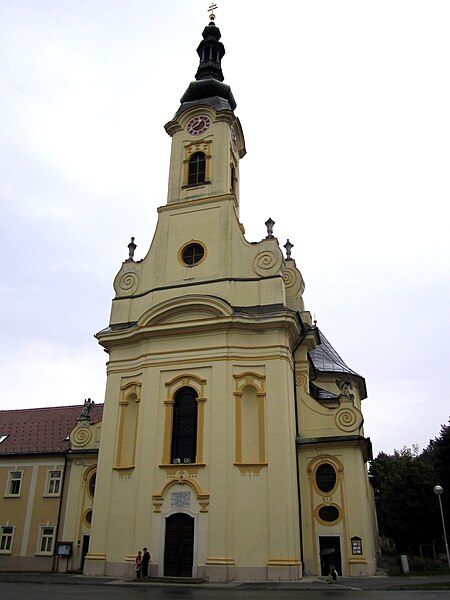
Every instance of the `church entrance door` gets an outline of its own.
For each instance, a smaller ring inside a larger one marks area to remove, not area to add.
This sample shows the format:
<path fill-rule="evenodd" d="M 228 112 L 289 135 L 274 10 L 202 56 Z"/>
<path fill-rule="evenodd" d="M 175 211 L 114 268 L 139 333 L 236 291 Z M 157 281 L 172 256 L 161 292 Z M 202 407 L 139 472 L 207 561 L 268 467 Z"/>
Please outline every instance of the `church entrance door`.
<path fill-rule="evenodd" d="M 337 571 L 338 575 L 342 576 L 341 550 L 340 537 L 338 536 L 319 536 L 321 566 L 321 575 L 326 576 L 329 574 L 330 566 L 331 562 Z"/>
<path fill-rule="evenodd" d="M 192 577 L 193 553 L 194 531 L 194 519 L 188 515 L 181 513 L 176 513 L 166 519 L 165 547 L 164 558 L 164 576 L 181 577 Z"/>

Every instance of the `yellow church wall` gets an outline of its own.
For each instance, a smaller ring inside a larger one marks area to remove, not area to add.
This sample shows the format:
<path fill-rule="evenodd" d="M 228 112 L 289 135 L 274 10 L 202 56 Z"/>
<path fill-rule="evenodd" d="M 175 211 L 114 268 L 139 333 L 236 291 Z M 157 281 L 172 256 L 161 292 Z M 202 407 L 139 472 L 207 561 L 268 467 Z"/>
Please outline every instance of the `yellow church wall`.
<path fill-rule="evenodd" d="M 220 578 L 232 568 L 235 576 L 263 579 L 281 577 L 293 569 L 298 578 L 300 554 L 295 530 L 299 528 L 296 483 L 294 406 L 288 402 L 293 388 L 292 363 L 288 358 L 289 337 L 278 327 L 255 339 L 253 330 L 228 330 L 207 334 L 200 331 L 191 335 L 158 337 L 158 341 L 144 341 L 131 352 L 128 345 L 111 352 L 102 433 L 109 440 L 118 440 L 120 391 L 124 386 L 124 380 L 141 382 L 141 396 L 136 441 L 136 463 L 131 471 L 113 469 L 115 448 L 102 446 L 99 458 L 99 494 L 95 497 L 93 532 L 103 529 L 103 533 L 94 536 L 98 543 L 91 547 L 85 573 L 99 574 L 100 562 L 106 562 L 105 573 L 130 572 L 125 562 L 146 544 L 152 553 L 152 573 L 162 574 L 163 565 L 164 519 L 168 516 L 166 495 L 150 504 L 169 481 L 182 477 L 194 480 L 200 491 L 200 500 L 194 496 L 188 512 L 196 514 L 196 572 L 211 573 Z M 167 414 L 172 382 L 182 375 L 188 378 L 188 385 L 198 386 L 204 396 L 202 425 L 199 430 L 203 466 L 164 465 L 164 446 L 170 424 Z M 262 388 L 260 378 L 270 374 L 270 386 L 264 385 L 264 411 L 262 415 L 264 463 L 236 465 L 235 378 L 248 372 L 251 386 L 256 376 L 259 395 Z M 281 444 L 288 438 L 292 446 L 287 460 Z M 268 487 L 274 499 L 270 507 L 264 499 Z M 286 505 L 276 499 L 281 492 L 291 498 Z M 98 516 L 97 504 L 108 506 L 107 494 L 111 505 Z M 233 506 L 233 527 L 226 521 L 230 519 L 230 506 Z M 123 506 L 129 506 L 128 514 L 123 515 Z M 90 560 L 91 554 L 104 559 Z M 261 519 L 269 526 L 260 528 Z M 110 470 L 112 474 L 102 477 L 102 473 Z M 235 363 L 240 355 L 245 362 Z M 165 365 L 157 361 L 163 355 Z M 248 539 L 249 526 L 253 541 Z M 264 492 L 256 506 L 255 501 Z"/>
<path fill-rule="evenodd" d="M 376 572 L 374 539 L 370 517 L 371 506 L 368 486 L 367 469 L 361 452 L 355 451 L 354 443 L 344 441 L 331 446 L 319 443 L 299 448 L 299 466 L 302 509 L 302 528 L 305 563 L 305 572 L 314 575 L 321 575 L 321 562 L 319 540 L 321 536 L 337 536 L 340 540 L 342 567 L 342 574 L 347 576 L 372 575 Z M 322 493 L 315 483 L 315 469 L 321 463 L 330 463 L 335 467 L 337 475 L 337 484 L 330 493 Z M 320 507 L 326 505 L 333 505 L 339 508 L 339 520 L 335 523 L 328 523 L 321 520 L 318 512 Z M 362 555 L 352 555 L 351 538 L 356 536 L 362 539 Z"/>

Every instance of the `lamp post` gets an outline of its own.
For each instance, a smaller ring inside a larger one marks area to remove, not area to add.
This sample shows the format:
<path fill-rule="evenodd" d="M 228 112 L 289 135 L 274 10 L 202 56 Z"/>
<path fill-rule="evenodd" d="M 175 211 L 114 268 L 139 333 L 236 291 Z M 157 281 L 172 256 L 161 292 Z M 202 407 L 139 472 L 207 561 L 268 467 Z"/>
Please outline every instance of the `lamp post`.
<path fill-rule="evenodd" d="M 450 556 L 449 551 L 445 526 L 444 516 L 442 507 L 441 496 L 443 493 L 443 489 L 440 485 L 436 485 L 434 488 L 434 492 L 438 497 L 440 508 L 441 515 L 442 519 L 442 523 L 444 536 L 444 539 L 446 550 L 448 565 L 449 569 L 450 567 Z"/>

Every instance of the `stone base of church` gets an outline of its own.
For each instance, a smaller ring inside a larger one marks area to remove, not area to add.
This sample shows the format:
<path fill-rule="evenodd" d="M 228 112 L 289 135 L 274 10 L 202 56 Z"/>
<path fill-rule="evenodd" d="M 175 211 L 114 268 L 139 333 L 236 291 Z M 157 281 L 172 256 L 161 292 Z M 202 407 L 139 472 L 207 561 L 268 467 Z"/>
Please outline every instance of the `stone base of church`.
<path fill-rule="evenodd" d="M 193 578 L 202 579 L 213 582 L 254 581 L 296 581 L 302 578 L 301 564 L 270 564 L 264 567 L 240 567 L 233 564 L 207 564 L 194 567 Z M 107 562 L 103 560 L 86 558 L 84 569 L 84 576 L 105 576 L 121 578 L 135 578 L 136 574 L 133 563 Z M 153 578 L 162 577 L 159 572 L 159 565 L 155 563 L 150 563 L 149 576 Z"/>
<path fill-rule="evenodd" d="M 88 554 L 85 560 L 83 574 L 89 576 L 101 576 L 105 575 L 106 561 L 106 556 L 96 556 L 91 558 Z M 123 570 L 123 564 L 122 567 Z"/>
<path fill-rule="evenodd" d="M 368 562 L 364 559 L 350 559 L 349 564 L 350 576 L 371 576 L 375 575 L 377 566 L 376 561 Z"/>

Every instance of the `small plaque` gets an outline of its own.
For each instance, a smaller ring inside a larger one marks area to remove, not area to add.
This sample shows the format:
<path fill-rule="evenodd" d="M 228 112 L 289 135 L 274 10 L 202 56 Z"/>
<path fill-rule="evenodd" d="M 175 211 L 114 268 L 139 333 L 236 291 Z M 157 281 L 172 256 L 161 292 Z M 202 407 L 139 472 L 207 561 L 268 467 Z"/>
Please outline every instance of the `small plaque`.
<path fill-rule="evenodd" d="M 189 491 L 185 492 L 172 492 L 171 497 L 171 509 L 177 509 L 190 508 L 190 492 Z"/>
<path fill-rule="evenodd" d="M 352 538 L 351 537 L 351 541 L 352 553 L 354 555 L 362 555 L 362 539 L 356 536 Z"/>

